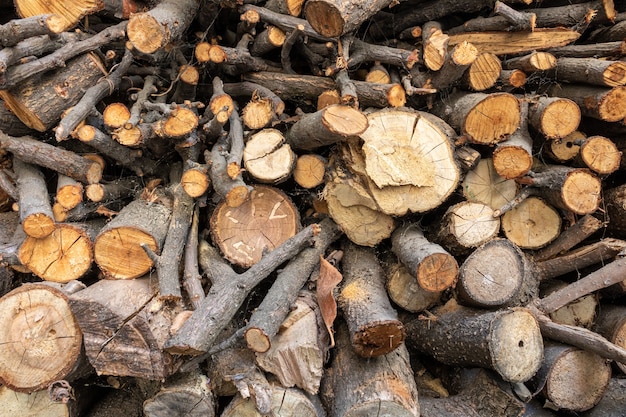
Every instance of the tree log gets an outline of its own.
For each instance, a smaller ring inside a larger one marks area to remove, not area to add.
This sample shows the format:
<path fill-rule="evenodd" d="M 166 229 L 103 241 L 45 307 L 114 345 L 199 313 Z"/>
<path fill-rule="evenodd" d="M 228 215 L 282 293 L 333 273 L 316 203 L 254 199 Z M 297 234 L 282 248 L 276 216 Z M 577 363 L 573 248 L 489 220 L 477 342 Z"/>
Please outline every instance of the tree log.
<path fill-rule="evenodd" d="M 94 242 L 94 258 L 103 273 L 108 277 L 116 279 L 130 279 L 139 277 L 147 273 L 153 265 L 153 261 L 148 256 L 142 248 L 143 243 L 155 253 L 159 253 L 165 240 L 170 220 L 171 212 L 167 207 L 157 203 L 151 203 L 141 200 L 135 200 L 124 207 L 120 213 L 100 231 Z"/>
<path fill-rule="evenodd" d="M 296 156 L 289 144 L 285 143 L 285 139 L 280 131 L 273 129 L 263 129 L 248 138 L 244 149 L 243 160 L 244 166 L 248 173 L 258 181 L 262 183 L 278 184 L 285 181 L 291 176 L 296 160 Z"/>
<path fill-rule="evenodd" d="M 16 391 L 31 393 L 47 388 L 52 382 L 71 377 L 71 373 L 81 372 L 81 363 L 82 333 L 77 319 L 70 308 L 67 296 L 61 291 L 43 284 L 26 284 L 5 295 L 0 301 L 2 306 L 0 320 L 2 328 L 0 346 L 0 377 L 5 385 Z"/>
<path fill-rule="evenodd" d="M 17 177 L 17 186 L 19 193 L 19 208 L 20 218 L 24 232 L 29 236 L 36 238 L 44 238 L 50 235 L 54 231 L 55 223 L 45 180 L 42 172 L 35 166 L 24 162 L 18 158 L 13 158 L 13 169 Z"/>
<path fill-rule="evenodd" d="M 360 247 L 350 242 L 346 244 L 342 261 L 344 281 L 338 299 L 338 305 L 342 310 L 349 329 L 352 347 L 359 356 L 367 358 L 385 355 L 399 347 L 404 339 L 404 329 L 388 299 L 384 285 L 385 276 L 373 250 Z"/>
<path fill-rule="evenodd" d="M 391 0 L 369 0 L 365 2 L 350 2 L 346 3 L 339 0 L 313 0 L 305 4 L 303 12 L 307 20 L 316 31 L 323 36 L 333 38 L 340 36 L 353 31 L 369 18 L 392 3 Z"/>
<path fill-rule="evenodd" d="M 144 416 L 149 417 L 179 416 L 200 417 L 214 417 L 216 406 L 214 401 L 213 394 L 210 389 L 210 382 L 207 377 L 202 375 L 199 370 L 192 372 L 177 375 L 167 381 L 161 389 L 152 397 L 146 400 L 143 405 Z"/>
<path fill-rule="evenodd" d="M 406 323 L 407 331 L 407 344 L 434 357 L 445 364 L 469 366 L 477 366 L 493 369 L 507 382 L 523 382 L 529 380 L 539 369 L 543 355 L 543 344 L 537 321 L 529 311 L 521 308 L 500 310 L 493 312 L 462 307 L 451 300 L 445 305 L 433 311 L 435 316 L 432 320 L 416 318 Z"/>

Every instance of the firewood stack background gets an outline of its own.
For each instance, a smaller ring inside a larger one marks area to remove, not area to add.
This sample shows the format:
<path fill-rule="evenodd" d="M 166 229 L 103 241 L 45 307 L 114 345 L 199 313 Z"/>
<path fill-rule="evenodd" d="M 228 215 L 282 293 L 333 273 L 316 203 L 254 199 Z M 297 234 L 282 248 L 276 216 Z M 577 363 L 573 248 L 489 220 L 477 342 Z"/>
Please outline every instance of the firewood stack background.
<path fill-rule="evenodd" d="M 509 0 L 430 1 L 418 0 L 159 0 L 143 3 L 134 0 L 8 1 L 0 1 L 0 296 L 0 415 L 5 416 L 459 416 L 621 416 L 626 408 L 626 239 L 626 161 L 626 5 L 611 1 Z"/>

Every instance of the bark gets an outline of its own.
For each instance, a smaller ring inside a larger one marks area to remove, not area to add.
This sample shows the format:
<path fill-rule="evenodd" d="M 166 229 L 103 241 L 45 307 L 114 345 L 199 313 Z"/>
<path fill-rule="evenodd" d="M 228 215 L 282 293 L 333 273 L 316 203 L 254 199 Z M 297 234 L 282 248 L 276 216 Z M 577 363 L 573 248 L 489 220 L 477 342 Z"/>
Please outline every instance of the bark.
<path fill-rule="evenodd" d="M 42 284 L 28 284 L 15 289 L 1 299 L 2 309 L 0 320 L 3 328 L 0 355 L 0 376 L 5 386 L 20 392 L 31 393 L 47 388 L 52 382 L 67 378 L 71 380 L 71 374 L 82 373 L 81 361 L 82 335 L 79 323 L 70 308 L 67 296 L 61 291 Z"/>
<path fill-rule="evenodd" d="M 572 83 L 582 83 L 603 86 L 614 87 L 626 84 L 626 64 L 621 61 L 604 60 L 593 58 L 563 58 L 556 60 L 555 80 Z"/>
<path fill-rule="evenodd" d="M 165 348 L 170 353 L 198 355 L 206 351 L 212 346 L 221 330 L 227 325 L 244 301 L 250 291 L 271 273 L 276 267 L 302 250 L 312 237 L 319 232 L 319 226 L 315 225 L 306 228 L 271 252 L 245 272 L 241 274 L 237 274 L 230 268 L 216 251 L 207 244 L 203 247 L 205 252 L 200 261 L 213 284 L 207 296 L 180 329 L 167 341 Z"/>
<path fill-rule="evenodd" d="M 358 247 L 352 243 L 348 243 L 345 248 L 343 260 L 343 283 L 337 302 L 342 311 L 349 330 L 352 347 L 359 356 L 366 358 L 376 357 L 390 353 L 401 345 L 404 339 L 404 329 L 388 299 L 384 285 L 384 273 L 374 252 L 370 249 Z"/>
<path fill-rule="evenodd" d="M 458 275 L 458 264 L 454 257 L 439 245 L 429 241 L 417 225 L 407 224 L 396 229 L 392 235 L 392 250 L 416 279 L 421 288 L 433 292 L 439 292 L 455 286 Z"/>
<path fill-rule="evenodd" d="M 54 231 L 55 223 L 51 205 L 44 176 L 40 169 L 35 166 L 24 162 L 18 158 L 13 158 L 13 170 L 17 177 L 17 187 L 19 194 L 19 208 L 20 218 L 24 232 L 29 236 L 36 238 L 44 238 L 50 235 Z"/>
<path fill-rule="evenodd" d="M 19 19 L 12 20 L 4 24 L 0 25 L 0 45 L 4 48 L 13 46 L 26 39 L 42 35 L 54 35 L 63 31 L 62 20 L 59 16 L 52 14 L 43 14 Z"/>
<path fill-rule="evenodd" d="M 143 412 L 146 417 L 179 416 L 200 417 L 215 417 L 216 407 L 208 378 L 198 371 L 183 374 L 179 374 L 167 381 L 161 389 L 153 396 L 145 401 L 143 405 Z"/>
<path fill-rule="evenodd" d="M 383 266 L 386 274 L 386 287 L 390 300 L 404 310 L 415 313 L 423 311 L 433 306 L 439 302 L 442 292 L 433 292 L 427 291 L 420 287 L 414 277 L 405 266 L 395 259 L 383 262 Z"/>
<path fill-rule="evenodd" d="M 278 274 L 272 286 L 259 306 L 252 315 L 246 327 L 244 336 L 250 349 L 255 352 L 265 353 L 273 346 L 272 340 L 279 332 L 281 326 L 295 302 L 299 292 L 319 264 L 320 256 L 323 256 L 330 244 L 340 237 L 341 233 L 336 224 L 329 219 L 325 219 L 320 224 L 320 234 L 315 238 L 313 247 L 304 249 L 285 266 Z"/>
<path fill-rule="evenodd" d="M 314 0 L 304 5 L 304 14 L 307 20 L 315 30 L 323 36 L 333 38 L 338 37 L 355 30 L 364 22 L 378 12 L 391 4 L 391 0 L 369 0 L 365 2 L 344 2 L 337 0 Z"/>
<path fill-rule="evenodd" d="M 351 349 L 349 334 L 345 324 L 341 324 L 337 330 L 337 350 L 329 369 L 327 369 L 322 383 L 322 397 L 331 415 L 346 417 L 365 415 L 383 414 L 406 417 L 416 417 L 420 415 L 420 409 L 418 401 L 418 394 L 406 347 L 402 344 L 395 350 L 385 355 L 372 358 L 361 358 Z"/>
<path fill-rule="evenodd" d="M 611 88 L 605 87 L 560 84 L 549 90 L 549 95 L 553 97 L 567 98 L 575 102 L 580 108 L 582 115 L 598 119 L 609 122 L 617 122 L 626 118 L 626 106 L 623 102 L 623 98 L 626 93 L 626 87 L 620 86 Z"/>
<path fill-rule="evenodd" d="M 493 165 L 497 173 L 504 178 L 511 179 L 522 177 L 528 173 L 531 169 L 533 161 L 533 141 L 528 129 L 528 102 L 522 100 L 520 114 L 520 124 L 518 128 L 506 141 L 498 143 L 492 154 Z"/>
<path fill-rule="evenodd" d="M 134 14 L 130 18 L 127 31 L 128 37 L 134 48 L 146 54 L 151 54 L 166 46 L 169 42 L 174 42 L 180 39 L 190 25 L 199 8 L 199 3 L 197 0 L 175 1 L 166 0 L 161 2 L 155 7 L 147 12 Z"/>
<path fill-rule="evenodd" d="M 153 265 L 153 262 L 144 251 L 143 244 L 156 253 L 160 253 L 164 241 L 165 241 L 171 216 L 171 210 L 158 203 L 151 203 L 141 200 L 135 200 L 124 207 L 120 213 L 100 231 L 94 242 L 94 255 L 95 261 L 105 276 L 115 279 L 130 279 L 139 277 L 147 273 Z M 126 250 L 120 251 L 120 247 L 124 247 Z"/>
<path fill-rule="evenodd" d="M 91 364 L 98 374 L 121 376 L 132 376 L 147 379 L 163 379 L 173 373 L 181 363 L 162 349 L 163 345 L 170 332 L 172 322 L 178 310 L 168 306 L 157 300 L 155 292 L 151 286 L 148 276 L 131 280 L 102 280 L 71 296 L 70 304 L 83 333 L 85 350 Z"/>
<path fill-rule="evenodd" d="M 478 366 L 493 369 L 506 381 L 515 382 L 524 382 L 531 378 L 540 367 L 543 354 L 543 344 L 537 321 L 527 309 L 505 309 L 493 312 L 462 307 L 451 301 L 442 307 L 433 311 L 435 316 L 431 319 L 412 319 L 406 323 L 408 345 L 435 357 L 439 361 L 449 365 Z"/>

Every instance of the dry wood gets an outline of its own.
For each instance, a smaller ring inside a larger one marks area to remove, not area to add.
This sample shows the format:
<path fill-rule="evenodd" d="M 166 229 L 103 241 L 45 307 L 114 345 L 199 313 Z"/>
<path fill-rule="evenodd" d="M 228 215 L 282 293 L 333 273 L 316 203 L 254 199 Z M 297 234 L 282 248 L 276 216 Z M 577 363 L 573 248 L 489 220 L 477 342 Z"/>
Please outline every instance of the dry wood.
<path fill-rule="evenodd" d="M 581 109 L 575 102 L 566 98 L 556 97 L 540 97 L 535 100 L 531 100 L 529 111 L 529 124 L 549 139 L 558 139 L 563 138 L 571 134 L 578 128 L 581 117 Z"/>
<path fill-rule="evenodd" d="M 85 350 L 91 364 L 98 374 L 125 376 L 132 376 L 152 380 L 165 378 L 174 372 L 180 363 L 163 349 L 164 341 L 169 337 L 171 324 L 178 311 L 156 299 L 156 292 L 150 284 L 150 276 L 129 280 L 101 280 L 72 295 L 69 302 L 83 333 Z"/>
<path fill-rule="evenodd" d="M 311 150 L 346 140 L 347 138 L 357 136 L 363 133 L 368 127 L 368 121 L 365 115 L 361 112 L 349 106 L 341 105 L 331 105 L 311 114 L 303 116 L 298 122 L 293 125 L 287 134 L 287 140 L 294 148 L 307 150 Z"/>
<path fill-rule="evenodd" d="M 208 294 L 185 323 L 166 343 L 165 347 L 167 351 L 178 354 L 180 353 L 198 355 L 206 351 L 213 345 L 219 334 L 228 324 L 252 289 L 272 272 L 276 267 L 300 252 L 313 236 L 319 233 L 319 225 L 313 225 L 307 227 L 262 258 L 245 272 L 241 274 L 236 274 L 214 248 L 207 244 L 201 246 L 200 262 L 213 284 Z"/>
<path fill-rule="evenodd" d="M 388 299 L 384 286 L 385 276 L 376 256 L 372 249 L 360 247 L 350 242 L 346 244 L 342 261 L 343 267 L 343 283 L 338 298 L 338 304 L 342 311 L 350 333 L 350 340 L 355 353 L 361 357 L 368 358 L 385 355 L 399 347 L 404 339 L 404 329 Z"/>
<path fill-rule="evenodd" d="M 537 297 L 539 282 L 534 265 L 516 245 L 507 239 L 494 239 L 475 250 L 463 263 L 460 268 L 458 282 L 455 288 L 457 299 L 462 304 L 476 307 L 487 308 L 525 305 Z"/>
<path fill-rule="evenodd" d="M 363 415 L 385 414 L 401 417 L 416 417 L 420 416 L 417 389 L 411 367 L 409 363 L 409 354 L 404 344 L 386 355 L 373 358 L 361 358 L 351 349 L 349 334 L 346 324 L 341 324 L 337 330 L 337 352 L 325 374 L 322 384 L 322 397 L 330 413 L 335 416 L 352 417 Z"/>
<path fill-rule="evenodd" d="M 258 185 L 253 188 L 248 199 L 242 204 L 237 207 L 231 207 L 226 203 L 222 203 L 216 208 L 211 217 L 211 232 L 214 242 L 220 249 L 226 259 L 235 264 L 245 268 L 249 268 L 260 260 L 264 252 L 273 250 L 289 238 L 295 235 L 300 228 L 300 221 L 297 209 L 288 197 L 281 191 L 271 187 Z"/>
<path fill-rule="evenodd" d="M 599 402 L 591 409 L 582 414 L 586 417 L 599 417 L 614 414 L 619 414 L 624 407 L 626 403 L 624 395 L 626 384 L 622 378 L 616 377 L 612 377 L 608 386 Z"/>
<path fill-rule="evenodd" d="M 594 135 L 580 140 L 576 143 L 580 146 L 578 156 L 573 160 L 573 165 L 578 166 L 586 166 L 594 172 L 601 175 L 607 175 L 617 171 L 620 167 L 622 152 L 619 151 L 615 143 L 610 139 L 606 137 L 598 135 Z"/>
<path fill-rule="evenodd" d="M 19 194 L 19 208 L 20 218 L 24 232 L 29 236 L 36 238 L 44 238 L 50 235 L 53 231 L 55 227 L 55 222 L 44 176 L 40 169 L 33 165 L 24 162 L 18 158 L 13 158 L 13 171 L 17 177 L 16 181 Z"/>
<path fill-rule="evenodd" d="M 315 154 L 306 154 L 298 156 L 293 172 L 294 181 L 301 187 L 309 189 L 314 188 L 324 183 L 325 173 L 328 162 L 323 156 Z"/>
<path fill-rule="evenodd" d="M 0 131 L 0 148 L 10 152 L 15 156 L 25 162 L 47 168 L 58 172 L 86 184 L 99 182 L 102 175 L 102 166 L 99 164 L 74 153 L 39 141 L 32 137 L 28 136 L 17 138 L 9 136 Z"/>
<path fill-rule="evenodd" d="M 268 412 L 277 417 L 286 417 L 294 415 L 305 417 L 323 417 L 325 414 L 318 398 L 310 396 L 295 388 L 284 388 L 279 385 L 268 385 L 268 392 L 269 402 Z M 261 413 L 255 406 L 254 401 L 250 398 L 244 398 L 240 395 L 236 395 L 230 402 L 221 415 L 221 417 L 262 417 L 268 413 Z"/>
<path fill-rule="evenodd" d="M 48 387 L 52 382 L 69 377 L 71 373 L 79 371 L 82 343 L 82 333 L 76 318 L 70 309 L 67 296 L 61 291 L 43 284 L 26 284 L 14 290 L 0 299 L 1 311 L 0 322 L 3 328 L 0 345 L 0 376 L 4 385 L 21 392 L 31 393 Z"/>
<path fill-rule="evenodd" d="M 550 403 L 553 408 L 579 412 L 590 409 L 599 401 L 607 387 L 611 376 L 610 365 L 598 355 L 565 345 L 549 344 L 544 348 L 545 356 L 542 365 L 531 384 L 535 386 Z"/>
<path fill-rule="evenodd" d="M 273 346 L 272 339 L 279 331 L 281 326 L 296 300 L 301 289 L 319 264 L 320 256 L 323 256 L 329 245 L 339 238 L 341 233 L 336 224 L 329 219 L 325 219 L 320 224 L 320 233 L 316 236 L 314 247 L 304 249 L 295 257 L 278 273 L 274 283 L 259 306 L 251 317 L 245 329 L 244 336 L 248 346 L 252 351 L 262 353 L 266 352 Z"/>
<path fill-rule="evenodd" d="M 538 251 L 533 254 L 534 261 L 541 261 L 556 257 L 560 252 L 565 252 L 577 245 L 593 234 L 597 231 L 606 226 L 602 221 L 591 215 L 586 215 L 581 218 L 573 225 L 567 228 L 559 234 L 558 238 L 554 240 L 551 244 Z"/>
<path fill-rule="evenodd" d="M 392 261 L 388 261 L 383 264 L 387 278 L 386 286 L 389 297 L 393 302 L 404 310 L 415 313 L 420 312 L 429 308 L 436 304 L 440 298 L 443 292 L 433 292 L 425 290 L 418 284 L 415 278 L 403 264 L 395 259 Z"/>
<path fill-rule="evenodd" d="M 492 209 L 484 204 L 464 201 L 449 207 L 444 214 L 439 223 L 432 232 L 431 236 L 433 240 L 440 244 L 453 254 L 456 255 L 467 254 L 474 248 L 479 246 L 493 238 L 497 235 L 500 228 L 500 222 L 498 218 L 494 218 Z"/>
<path fill-rule="evenodd" d="M 131 176 L 110 181 L 103 182 L 96 184 L 91 184 L 86 187 L 85 194 L 90 201 L 97 202 L 106 203 L 125 198 L 132 197 L 140 191 L 142 182 L 140 178 Z"/>
<path fill-rule="evenodd" d="M 189 26 L 199 8 L 199 4 L 196 0 L 176 1 L 165 0 L 160 2 L 152 9 L 147 12 L 133 14 L 128 23 L 128 37 L 134 48 L 144 53 L 153 53 L 164 47 L 169 43 L 180 39 Z"/>
<path fill-rule="evenodd" d="M 524 249 L 540 249 L 558 237 L 561 230 L 561 217 L 554 207 L 535 195 L 525 199 L 509 211 L 499 210 L 500 213 L 504 212 L 501 220 L 503 233 L 507 238 L 520 247 Z"/>
<path fill-rule="evenodd" d="M 44 2 L 34 2 L 19 0 L 14 1 L 17 13 L 23 18 L 33 16 L 54 13 L 61 19 L 59 26 L 59 32 L 67 30 L 74 26 L 85 16 L 99 11 L 104 8 L 104 2 L 93 0 L 52 1 Z"/>
<path fill-rule="evenodd" d="M 610 222 L 610 230 L 615 234 L 621 237 L 626 236 L 626 217 L 624 214 L 626 210 L 626 185 L 619 185 L 619 186 L 611 188 L 605 191 L 604 196 L 604 202 Z"/>
<path fill-rule="evenodd" d="M 505 381 L 522 382 L 529 380 L 540 367 L 543 354 L 543 344 L 537 321 L 527 309 L 504 309 L 493 312 L 462 307 L 451 300 L 446 305 L 433 311 L 435 318 L 416 318 L 406 323 L 408 344 L 446 364 L 469 366 L 480 366 L 495 370 Z"/>
<path fill-rule="evenodd" d="M 545 142 L 543 149 L 544 154 L 557 163 L 566 163 L 574 159 L 578 154 L 580 147 L 577 143 L 581 140 L 585 139 L 587 135 L 576 129 L 575 131 L 559 140 L 551 140 Z"/>
<path fill-rule="evenodd" d="M 499 76 L 497 81 L 496 86 L 504 92 L 523 87 L 526 84 L 527 78 L 526 74 L 520 70 L 502 70 Z"/>
<path fill-rule="evenodd" d="M 617 122 L 626 118 L 626 106 L 623 99 L 626 95 L 626 87 L 620 86 L 611 88 L 605 87 L 560 84 L 549 90 L 549 96 L 567 98 L 575 102 L 579 107 L 584 116 L 595 118 L 609 122 Z"/>
<path fill-rule="evenodd" d="M 573 30 L 562 28 L 546 28 L 544 29 L 537 29 L 532 32 L 474 32 L 451 34 L 449 40 L 449 44 L 453 46 L 466 41 L 472 43 L 480 53 L 488 52 L 499 55 L 515 54 L 556 47 L 567 45 L 575 41 L 580 37 L 579 33 Z"/>
<path fill-rule="evenodd" d="M 425 238 L 421 229 L 416 224 L 407 224 L 396 229 L 392 235 L 392 251 L 397 255 L 399 260 L 404 264 L 415 278 L 420 286 L 427 291 L 438 292 L 451 288 L 456 282 L 458 274 L 458 264 L 454 257 L 438 244 L 431 242 Z"/>
<path fill-rule="evenodd" d="M 0 45 L 4 48 L 13 46 L 26 39 L 42 35 L 54 35 L 64 31 L 63 20 L 61 16 L 53 14 L 48 14 L 38 13 L 37 15 L 11 20 L 4 24 L 0 25 Z"/>
<path fill-rule="evenodd" d="M 197 87 L 200 79 L 200 71 L 195 66 L 188 64 L 182 64 L 178 70 L 178 81 L 173 95 L 171 101 L 177 103 L 182 103 L 186 101 L 192 101 L 195 99 Z"/>
<path fill-rule="evenodd" d="M 272 339 L 272 346 L 265 352 L 256 354 L 256 360 L 260 368 L 276 376 L 284 388 L 298 387 L 312 395 L 317 395 L 324 370 L 323 366 L 324 360 L 324 351 L 320 346 L 318 334 L 320 330 L 316 311 L 317 307 L 311 306 L 311 300 L 306 300 L 307 296 L 300 296 L 293 305 L 291 310 L 281 325 L 280 330 Z"/>
<path fill-rule="evenodd" d="M 49 236 L 39 238 L 27 237 L 20 247 L 18 255 L 21 262 L 24 266 L 28 267 L 31 272 L 44 280 L 63 283 L 83 277 L 90 269 L 93 259 L 93 247 L 92 238 L 93 232 L 88 225 L 83 226 L 63 223 L 56 225 Z"/>
<path fill-rule="evenodd" d="M 599 309 L 594 325 L 594 331 L 607 339 L 612 343 L 622 348 L 626 348 L 626 312 L 624 306 L 617 305 L 603 304 L 601 309 Z M 616 362 L 616 364 L 623 373 L 626 368 L 626 364 L 622 362 Z"/>
<path fill-rule="evenodd" d="M 45 74 L 41 77 L 30 78 L 24 82 L 19 81 L 14 87 L 8 90 L 0 90 L 0 96 L 11 111 L 15 114 L 29 127 L 42 132 L 54 126 L 61 118 L 62 114 L 68 106 L 76 104 L 82 97 L 85 89 L 94 84 L 102 77 L 102 64 L 94 54 L 84 54 L 67 62 L 65 67 Z M 38 94 L 28 94 L 28 91 L 38 90 Z M 57 89 L 58 84 L 65 87 L 61 90 Z M 12 75 L 13 79 L 17 83 L 17 76 Z M 70 49 L 76 46 L 67 44 Z M 38 64 L 37 68 L 43 66 Z M 7 73 L 6 78 L 11 74 Z"/>
<path fill-rule="evenodd" d="M 350 2 L 346 3 L 339 0 L 313 0 L 305 4 L 303 12 L 307 20 L 315 30 L 323 36 L 332 38 L 340 36 L 355 30 L 364 22 L 379 11 L 391 4 L 391 0 L 370 0 L 363 2 Z"/>
<path fill-rule="evenodd" d="M 573 83 L 577 82 L 581 83 L 612 87 L 626 85 L 626 63 L 619 61 L 604 60 L 593 58 L 566 58 L 564 57 L 557 60 L 556 65 L 555 80 Z"/>
<path fill-rule="evenodd" d="M 519 186 L 512 180 L 508 180 L 500 176 L 495 170 L 492 158 L 482 158 L 475 167 L 466 174 L 462 184 L 463 194 L 468 201 L 483 203 L 495 210 L 498 209 L 515 198 Z"/>
<path fill-rule="evenodd" d="M 142 200 L 135 200 L 124 207 L 122 211 L 98 233 L 94 243 L 94 259 L 105 276 L 116 279 L 130 279 L 139 277 L 147 273 L 154 264 L 145 252 L 141 245 L 147 245 L 154 253 L 159 253 L 165 240 L 171 216 L 171 210 L 160 203 L 152 203 Z"/>
<path fill-rule="evenodd" d="M 283 46 L 286 38 L 285 32 L 281 29 L 275 26 L 268 26 L 267 28 L 256 36 L 250 48 L 250 54 L 253 56 L 261 56 Z"/>
<path fill-rule="evenodd" d="M 450 96 L 448 100 L 437 103 L 433 108 L 433 112 L 441 117 L 468 139 L 471 143 L 492 145 L 498 143 L 517 130 L 520 124 L 520 104 L 516 97 L 507 93 L 495 93 L 489 94 L 479 93 L 467 94 L 457 93 Z"/>
<path fill-rule="evenodd" d="M 183 415 L 191 417 L 214 417 L 216 407 L 208 378 L 198 370 L 194 372 L 177 374 L 176 376 L 168 380 L 160 390 L 153 396 L 144 402 L 143 407 L 143 412 L 146 417 L 162 417 L 168 415 Z"/>
<path fill-rule="evenodd" d="M 296 155 L 291 149 L 290 145 L 285 143 L 285 139 L 280 131 L 273 129 L 264 129 L 249 137 L 246 143 L 243 155 L 243 163 L 246 170 L 253 178 L 262 183 L 278 184 L 285 181 L 290 177 L 296 161 Z"/>
<path fill-rule="evenodd" d="M 484 91 L 494 86 L 500 77 L 502 69 L 502 65 L 500 60 L 496 55 L 489 53 L 480 53 L 465 72 L 462 81 L 465 86 L 474 91 Z"/>
<path fill-rule="evenodd" d="M 47 388 L 45 389 L 28 394 L 11 390 L 7 385 L 0 387 L 0 401 L 3 405 L 3 412 L 8 416 L 35 417 L 43 415 L 50 417 L 77 417 L 80 415 L 79 408 L 76 401 L 72 400 L 65 403 L 51 399 Z"/>
<path fill-rule="evenodd" d="M 55 202 L 61 204 L 65 210 L 70 210 L 82 202 L 84 188 L 81 183 L 69 177 L 59 174 L 57 181 L 57 184 L 55 198 Z"/>
<path fill-rule="evenodd" d="M 270 0 L 266 2 L 265 7 L 268 9 L 278 13 L 287 14 L 296 17 L 300 16 L 302 11 L 302 7 L 304 2 L 303 0 Z"/>
<path fill-rule="evenodd" d="M 596 312 L 599 307 L 599 302 L 598 297 L 594 294 L 588 294 L 556 310 L 548 315 L 553 322 L 556 323 L 587 328 L 591 328 L 596 318 Z M 546 295 L 551 293 L 568 285 L 566 281 L 550 280 L 542 287 L 542 295 Z"/>
<path fill-rule="evenodd" d="M 447 51 L 448 39 L 449 39 L 448 35 L 443 33 L 441 26 L 438 22 L 428 22 L 422 26 L 422 39 L 423 57 L 424 65 L 429 69 L 436 72 L 442 68 Z"/>
<path fill-rule="evenodd" d="M 528 110 L 529 104 L 525 101 L 521 101 L 520 106 L 520 124 L 518 128 L 506 141 L 498 143 L 492 154 L 492 159 L 495 170 L 502 178 L 511 179 L 522 177 L 531 170 L 533 162 L 533 141 L 528 129 Z"/>
<path fill-rule="evenodd" d="M 528 73 L 538 71 L 546 71 L 556 67 L 557 65 L 557 59 L 551 54 L 547 52 L 533 52 L 526 55 L 505 60 L 503 63 L 503 67 L 509 70 L 518 69 Z"/>

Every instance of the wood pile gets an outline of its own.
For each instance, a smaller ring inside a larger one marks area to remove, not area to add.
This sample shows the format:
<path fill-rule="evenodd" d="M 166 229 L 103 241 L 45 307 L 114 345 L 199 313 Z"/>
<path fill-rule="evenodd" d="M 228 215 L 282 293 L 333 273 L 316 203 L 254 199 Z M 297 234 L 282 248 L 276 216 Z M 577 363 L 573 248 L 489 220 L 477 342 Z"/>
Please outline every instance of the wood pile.
<path fill-rule="evenodd" d="M 53 1 L 0 0 L 0 391 L 1 415 L 40 416 L 408 416 L 490 416 L 621 415 L 626 405 L 623 380 L 626 369 L 626 160 L 626 6 L 612 0 L 469 0 L 201 0 L 91 0 Z"/>

